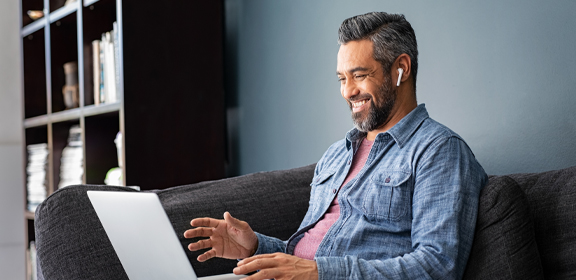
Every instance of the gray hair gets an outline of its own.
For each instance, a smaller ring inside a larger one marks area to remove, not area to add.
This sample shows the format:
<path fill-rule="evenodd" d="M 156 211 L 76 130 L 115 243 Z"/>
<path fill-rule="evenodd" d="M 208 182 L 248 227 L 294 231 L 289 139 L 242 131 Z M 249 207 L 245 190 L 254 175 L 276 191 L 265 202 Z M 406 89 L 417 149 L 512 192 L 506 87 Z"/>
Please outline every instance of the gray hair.
<path fill-rule="evenodd" d="M 411 71 L 415 89 L 418 64 L 418 54 L 417 43 L 415 33 L 409 22 L 405 19 L 404 15 L 398 14 L 390 14 L 383 12 L 374 12 L 352 17 L 345 20 L 341 25 L 338 31 L 338 43 L 342 45 L 352 41 L 367 39 L 373 42 L 373 58 L 380 63 L 384 69 L 384 73 L 389 73 L 392 65 L 398 56 L 405 53 L 411 58 Z"/>

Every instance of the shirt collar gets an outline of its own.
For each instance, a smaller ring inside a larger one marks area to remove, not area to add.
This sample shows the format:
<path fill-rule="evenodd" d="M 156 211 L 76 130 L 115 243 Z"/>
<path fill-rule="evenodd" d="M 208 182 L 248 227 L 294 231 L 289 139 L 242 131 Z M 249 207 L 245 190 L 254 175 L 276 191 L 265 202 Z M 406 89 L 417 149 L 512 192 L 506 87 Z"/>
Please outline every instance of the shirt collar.
<path fill-rule="evenodd" d="M 386 132 L 380 133 L 376 136 L 375 143 L 382 141 L 387 135 L 390 135 L 401 149 L 418 128 L 423 121 L 429 117 L 425 104 L 421 104 L 413 110 L 390 129 Z M 352 147 L 352 143 L 362 139 L 366 136 L 366 133 L 354 128 L 348 132 L 346 136 L 346 146 L 348 150 Z"/>

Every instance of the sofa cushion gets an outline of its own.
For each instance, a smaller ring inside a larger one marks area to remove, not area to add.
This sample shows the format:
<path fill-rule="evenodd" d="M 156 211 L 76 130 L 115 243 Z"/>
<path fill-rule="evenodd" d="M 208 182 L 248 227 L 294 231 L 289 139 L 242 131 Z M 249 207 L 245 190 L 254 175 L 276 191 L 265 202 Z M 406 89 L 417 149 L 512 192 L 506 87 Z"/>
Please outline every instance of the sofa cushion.
<path fill-rule="evenodd" d="M 509 176 L 517 181 L 526 194 L 534 220 L 536 242 L 540 253 L 545 277 L 549 279 L 576 279 L 576 166 L 560 170 L 529 174 L 515 174 Z"/>
<path fill-rule="evenodd" d="M 479 212 L 473 245 L 465 273 L 464 279 L 540 279 L 544 277 L 538 250 L 535 240 L 533 224 L 526 196 L 515 181 L 506 176 L 491 176 L 488 184 L 482 189 L 479 205 Z"/>

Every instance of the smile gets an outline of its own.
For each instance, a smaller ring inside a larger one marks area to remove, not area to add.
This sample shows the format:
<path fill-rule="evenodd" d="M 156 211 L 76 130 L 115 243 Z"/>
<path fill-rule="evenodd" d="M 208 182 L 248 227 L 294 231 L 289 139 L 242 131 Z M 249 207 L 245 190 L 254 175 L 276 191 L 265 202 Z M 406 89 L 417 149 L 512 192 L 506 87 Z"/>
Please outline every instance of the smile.
<path fill-rule="evenodd" d="M 369 99 L 364 99 L 357 101 L 352 101 L 350 102 L 351 106 L 351 108 L 354 113 L 362 111 L 368 106 L 367 103 L 369 104 L 369 103 L 371 99 L 367 98 Z"/>
<path fill-rule="evenodd" d="M 356 108 L 357 108 L 365 104 L 368 100 L 361 100 L 363 101 L 353 102 L 352 103 L 353 107 Z"/>

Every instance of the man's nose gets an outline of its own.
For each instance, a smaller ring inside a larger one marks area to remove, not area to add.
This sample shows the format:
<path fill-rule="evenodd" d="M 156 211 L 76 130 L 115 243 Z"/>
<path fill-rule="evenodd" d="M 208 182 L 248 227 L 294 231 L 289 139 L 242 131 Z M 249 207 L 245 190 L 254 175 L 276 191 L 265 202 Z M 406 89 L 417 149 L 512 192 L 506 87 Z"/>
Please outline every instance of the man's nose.
<path fill-rule="evenodd" d="M 355 83 L 353 82 L 346 81 L 344 85 L 343 83 L 341 86 L 342 95 L 345 99 L 350 100 L 350 98 L 351 98 L 356 95 L 360 92 Z"/>

